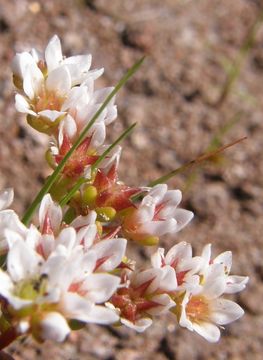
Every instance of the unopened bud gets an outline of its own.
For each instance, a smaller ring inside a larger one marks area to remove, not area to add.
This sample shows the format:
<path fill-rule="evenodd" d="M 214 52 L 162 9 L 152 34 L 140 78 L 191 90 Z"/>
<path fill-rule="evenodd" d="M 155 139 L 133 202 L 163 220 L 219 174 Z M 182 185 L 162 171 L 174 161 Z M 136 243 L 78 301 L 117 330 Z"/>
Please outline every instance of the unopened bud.
<path fill-rule="evenodd" d="M 97 196 L 97 188 L 91 185 L 85 188 L 82 194 L 82 203 L 84 206 L 88 206 L 92 205 L 95 201 Z"/>
<path fill-rule="evenodd" d="M 111 220 L 115 217 L 116 213 L 116 210 L 114 208 L 110 207 L 103 207 L 99 208 L 96 208 L 97 216 L 98 221 L 107 222 Z"/>
<path fill-rule="evenodd" d="M 159 242 L 159 237 L 155 236 L 150 236 L 139 240 L 138 242 L 142 245 L 147 246 L 154 246 L 158 244 Z"/>

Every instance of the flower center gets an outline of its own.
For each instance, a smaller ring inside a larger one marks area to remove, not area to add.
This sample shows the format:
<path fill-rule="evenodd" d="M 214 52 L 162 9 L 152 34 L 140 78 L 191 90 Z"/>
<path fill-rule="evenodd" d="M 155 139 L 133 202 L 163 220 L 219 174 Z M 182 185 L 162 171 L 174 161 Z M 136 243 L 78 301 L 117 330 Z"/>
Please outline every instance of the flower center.
<path fill-rule="evenodd" d="M 15 291 L 15 295 L 23 299 L 28 300 L 35 300 L 37 297 L 45 294 L 47 286 L 47 276 L 46 274 L 42 274 L 41 276 L 36 278 L 23 280 L 19 283 L 17 285 Z"/>
<path fill-rule="evenodd" d="M 59 95 L 54 91 L 49 91 L 43 86 L 41 90 L 36 97 L 32 100 L 33 106 L 33 110 L 37 113 L 43 110 L 55 110 L 60 111 L 63 103 L 65 101 L 65 97 L 61 96 L 57 96 Z"/>
<path fill-rule="evenodd" d="M 197 322 L 200 320 L 206 320 L 209 316 L 210 311 L 209 308 L 209 304 L 207 300 L 202 296 L 197 296 L 199 295 L 195 296 L 192 296 L 188 303 L 186 307 L 186 313 L 190 320 L 190 321 Z"/>

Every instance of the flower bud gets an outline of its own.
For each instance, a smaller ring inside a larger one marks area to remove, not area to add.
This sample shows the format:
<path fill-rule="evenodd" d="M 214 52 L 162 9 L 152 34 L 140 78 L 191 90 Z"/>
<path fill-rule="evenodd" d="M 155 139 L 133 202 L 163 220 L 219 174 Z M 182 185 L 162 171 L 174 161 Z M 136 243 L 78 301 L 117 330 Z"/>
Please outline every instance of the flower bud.
<path fill-rule="evenodd" d="M 110 221 L 114 218 L 116 214 L 116 210 L 114 208 L 110 207 L 102 207 L 100 208 L 96 208 L 97 217 L 99 221 L 106 222 Z"/>
<path fill-rule="evenodd" d="M 82 194 L 82 204 L 85 206 L 91 206 L 95 202 L 97 195 L 97 191 L 96 187 L 92 186 L 89 186 L 85 188 Z"/>

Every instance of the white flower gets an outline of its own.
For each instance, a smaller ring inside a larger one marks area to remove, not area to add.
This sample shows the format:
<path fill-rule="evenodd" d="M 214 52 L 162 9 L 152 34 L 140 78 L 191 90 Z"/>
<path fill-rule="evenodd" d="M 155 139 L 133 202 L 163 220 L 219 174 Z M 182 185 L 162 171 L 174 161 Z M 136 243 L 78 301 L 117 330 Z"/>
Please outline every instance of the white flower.
<path fill-rule="evenodd" d="M 178 284 L 177 291 L 181 291 L 186 290 L 193 292 L 199 289 L 200 278 L 197 274 L 201 264 L 203 263 L 201 257 L 192 257 L 192 249 L 191 245 L 185 242 L 181 242 L 175 245 L 164 256 L 164 249 L 160 248 L 152 255 L 151 260 L 153 267 L 157 268 L 161 268 L 165 266 L 171 266 L 175 270 L 176 274 L 177 284 Z"/>
<path fill-rule="evenodd" d="M 11 204 L 13 200 L 13 189 L 7 189 L 0 192 L 0 255 L 7 253 L 8 247 L 5 234 L 7 230 L 12 230 L 23 236 L 27 233 L 27 228 L 21 223 L 17 214 L 11 209 L 7 209 Z"/>
<path fill-rule="evenodd" d="M 182 195 L 180 190 L 167 190 L 167 185 L 163 184 L 159 184 L 152 188 L 148 195 L 145 196 L 139 206 L 126 216 L 123 226 L 125 234 L 136 241 L 147 244 L 149 242 L 157 243 L 159 236 L 169 233 L 175 233 L 181 230 L 193 217 L 193 213 L 190 211 L 182 209 L 178 209 L 177 207 L 181 200 Z"/>
<path fill-rule="evenodd" d="M 140 271 L 135 271 L 125 272 L 126 276 L 125 281 L 115 294 L 111 297 L 111 305 L 119 315 L 122 324 L 139 332 L 143 332 L 148 327 L 152 324 L 152 317 L 166 313 L 170 308 L 176 305 L 169 295 L 169 292 L 176 289 L 176 278 L 174 270 L 170 267 L 166 267 L 161 269 L 151 269 Z"/>
<path fill-rule="evenodd" d="M 232 251 L 227 251 L 222 253 L 215 258 L 211 260 L 211 244 L 207 244 L 204 248 L 201 255 L 202 261 L 202 267 L 200 273 L 204 279 L 210 268 L 214 264 L 222 264 L 222 276 L 224 277 L 226 284 L 225 293 L 236 293 L 244 290 L 249 279 L 248 277 L 242 276 L 230 275 L 230 271 L 232 266 Z"/>
<path fill-rule="evenodd" d="M 210 342 L 217 342 L 220 337 L 220 332 L 219 327 L 230 323 L 240 318 L 244 313 L 243 309 L 239 305 L 232 301 L 218 297 L 222 294 L 216 290 L 212 291 L 209 287 L 206 287 L 198 294 L 193 295 L 189 293 L 186 293 L 181 304 L 181 313 L 179 317 L 179 323 L 182 327 L 186 327 L 188 330 L 196 332 Z"/>
<path fill-rule="evenodd" d="M 7 257 L 7 272 L 0 270 L 0 294 L 8 303 L 13 316 L 20 325 L 20 329 L 30 329 L 37 340 L 52 339 L 56 341 L 63 341 L 69 332 L 68 320 L 74 319 L 83 322 L 94 322 L 100 324 L 108 324 L 118 321 L 118 316 L 115 312 L 104 305 L 117 289 L 121 279 L 113 275 L 105 273 L 94 273 L 97 260 L 96 250 L 84 253 L 82 247 L 77 246 L 70 252 L 62 244 L 58 245 L 46 260 L 26 242 L 22 240 L 17 240 L 12 244 Z M 26 307 L 27 311 L 23 312 Z M 28 326 L 24 326 L 27 322 Z"/>
<path fill-rule="evenodd" d="M 16 55 L 13 61 L 14 82 L 22 93 L 16 95 L 16 107 L 18 111 L 29 115 L 28 120 L 30 124 L 38 130 L 43 132 L 52 133 L 52 127 L 57 126 L 66 114 L 70 114 L 76 122 L 76 129 L 80 132 L 96 112 L 109 94 L 113 88 L 107 88 L 99 90 L 94 90 L 94 81 L 103 73 L 103 69 L 90 71 L 91 59 L 91 55 L 81 55 L 64 58 L 62 54 L 60 39 L 55 35 L 50 41 L 47 46 L 43 57 L 37 53 L 34 49 L 29 53 L 25 52 Z M 97 120 L 108 124 L 116 118 L 117 114 L 117 110 L 113 98 Z"/>

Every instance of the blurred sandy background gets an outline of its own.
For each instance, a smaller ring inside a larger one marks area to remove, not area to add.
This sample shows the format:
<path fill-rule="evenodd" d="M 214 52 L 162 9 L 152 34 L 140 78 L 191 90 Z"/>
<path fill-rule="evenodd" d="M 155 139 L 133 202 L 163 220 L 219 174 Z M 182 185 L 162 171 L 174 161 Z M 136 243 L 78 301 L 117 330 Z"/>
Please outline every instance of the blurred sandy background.
<path fill-rule="evenodd" d="M 262 241 L 263 225 L 262 217 L 263 201 L 262 181 L 263 177 L 263 32 L 261 1 L 243 0 L 78 0 L 37 1 L 15 0 L 0 0 L 0 187 L 13 186 L 16 192 L 15 209 L 22 214 L 49 173 L 42 156 L 48 140 L 26 126 L 25 118 L 14 111 L 14 91 L 11 80 L 10 63 L 15 52 L 28 50 L 32 47 L 43 49 L 52 35 L 57 33 L 61 38 L 65 55 L 88 53 L 93 54 L 93 68 L 105 67 L 105 75 L 98 82 L 98 86 L 114 85 L 131 65 L 144 54 L 148 56 L 142 68 L 117 97 L 119 117 L 109 129 L 109 140 L 115 138 L 129 125 L 137 120 L 139 126 L 125 143 L 120 168 L 121 179 L 132 185 L 144 184 L 193 159 L 215 144 L 224 144 L 247 135 L 247 140 L 226 151 L 224 156 L 201 168 L 179 176 L 169 182 L 170 188 L 181 188 L 184 192 L 184 207 L 195 211 L 195 220 L 175 238 L 164 238 L 162 245 L 168 247 L 181 240 L 190 241 L 198 253 L 206 242 L 212 242 L 215 255 L 227 249 L 234 252 L 233 274 L 250 275 L 249 288 L 236 298 L 246 312 L 245 316 L 222 332 L 221 341 L 215 345 L 207 343 L 197 335 L 176 327 L 172 317 L 163 318 L 142 335 L 127 329 L 119 329 L 89 325 L 86 330 L 75 334 L 63 345 L 48 343 L 39 346 L 29 339 L 9 347 L 8 351 L 17 359 L 116 360 L 156 360 L 249 359 L 262 359 L 263 347 L 263 278 Z M 144 249 L 136 253 L 140 262 L 146 262 L 153 249 Z"/>

